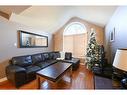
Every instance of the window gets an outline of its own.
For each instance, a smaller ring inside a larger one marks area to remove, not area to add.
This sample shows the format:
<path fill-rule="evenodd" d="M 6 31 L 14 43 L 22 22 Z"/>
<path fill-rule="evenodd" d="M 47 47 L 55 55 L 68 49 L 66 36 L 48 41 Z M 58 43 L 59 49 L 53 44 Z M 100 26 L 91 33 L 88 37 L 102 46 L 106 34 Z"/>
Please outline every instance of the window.
<path fill-rule="evenodd" d="M 69 24 L 65 27 L 65 29 L 63 35 L 63 51 L 66 52 L 72 52 L 72 55 L 75 57 L 80 58 L 85 55 L 85 52 L 87 40 L 87 31 L 85 26 L 83 26 L 85 25 L 79 22 L 73 22 Z"/>
<path fill-rule="evenodd" d="M 71 35 L 78 34 L 82 34 L 87 32 L 86 29 L 86 27 L 84 26 L 85 25 L 79 22 L 73 22 L 71 23 L 66 27 L 64 31 L 64 35 Z"/>

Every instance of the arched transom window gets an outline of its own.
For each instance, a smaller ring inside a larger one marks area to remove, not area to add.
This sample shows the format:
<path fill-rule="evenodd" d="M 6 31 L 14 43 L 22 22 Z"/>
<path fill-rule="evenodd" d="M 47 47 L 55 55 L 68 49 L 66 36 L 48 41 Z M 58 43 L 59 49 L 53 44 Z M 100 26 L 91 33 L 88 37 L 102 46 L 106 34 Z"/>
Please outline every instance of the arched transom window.
<path fill-rule="evenodd" d="M 66 27 L 63 34 L 65 35 L 69 35 L 82 34 L 87 32 L 86 27 L 84 26 L 85 25 L 79 22 L 73 22 L 68 25 Z"/>

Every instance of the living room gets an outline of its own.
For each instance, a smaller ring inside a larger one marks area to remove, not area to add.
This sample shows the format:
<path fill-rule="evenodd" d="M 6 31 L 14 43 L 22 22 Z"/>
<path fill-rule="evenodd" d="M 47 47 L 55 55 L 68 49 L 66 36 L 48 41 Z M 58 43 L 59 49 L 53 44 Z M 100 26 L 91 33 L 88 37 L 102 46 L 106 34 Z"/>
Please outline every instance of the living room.
<path fill-rule="evenodd" d="M 121 62 L 120 56 L 125 57 L 125 55 L 119 55 L 126 51 L 126 46 L 125 42 L 126 38 L 126 30 L 127 11 L 126 13 L 127 7 L 125 6 L 26 6 L 24 5 L 20 6 L 16 6 L 0 6 L 0 23 L 1 33 L 0 38 L 1 42 L 0 65 L 0 89 L 20 89 L 51 89 L 83 89 L 81 90 L 90 89 L 94 90 L 99 89 L 127 89 L 126 67 L 127 65 L 118 63 Z M 35 71 L 29 74 L 32 71 L 27 71 L 28 69 L 31 70 L 32 65 Z M 115 68 L 120 69 L 118 72 L 113 70 Z M 43 64 L 47 62 L 45 66 L 40 64 L 43 60 Z M 97 58 L 101 58 L 101 61 L 98 62 Z M 94 53 L 88 52 L 93 49 Z M 126 58 L 122 60 L 126 63 Z M 23 60 L 25 64 L 21 64 Z M 114 77 L 119 80 L 116 81 Z M 93 64 L 91 61 L 94 59 Z M 26 81 L 29 77 L 30 80 Z M 92 59 L 90 61 L 89 57 Z M 61 65 L 56 63 L 61 63 Z M 60 79 L 63 77 L 63 80 Z M 43 81 L 43 84 L 40 82 Z"/>

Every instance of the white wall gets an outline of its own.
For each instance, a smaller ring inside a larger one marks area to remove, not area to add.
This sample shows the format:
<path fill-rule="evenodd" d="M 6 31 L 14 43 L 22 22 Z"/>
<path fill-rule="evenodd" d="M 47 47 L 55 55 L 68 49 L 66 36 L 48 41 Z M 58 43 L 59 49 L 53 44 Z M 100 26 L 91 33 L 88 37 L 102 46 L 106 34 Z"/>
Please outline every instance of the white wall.
<path fill-rule="evenodd" d="M 127 48 L 127 6 L 120 6 L 122 7 L 118 7 L 108 23 L 105 28 L 105 40 L 106 38 L 105 43 L 105 44 L 107 55 L 110 62 L 111 60 L 111 64 L 112 63 L 115 53 L 118 48 Z M 111 42 L 109 41 L 110 31 L 114 30 L 112 29 L 115 28 L 115 41 Z"/>
<path fill-rule="evenodd" d="M 5 77 L 5 68 L 8 64 L 8 61 L 11 57 L 16 56 L 31 54 L 39 53 L 47 51 L 51 51 L 53 50 L 52 43 L 52 35 L 42 31 L 33 29 L 33 28 L 23 25 L 22 25 L 18 23 L 11 22 L 6 19 L 2 17 L 0 17 L 0 78 Z M 48 36 L 48 46 L 49 44 L 48 48 L 42 47 L 44 48 L 17 48 L 17 46 L 13 45 L 16 43 L 17 45 L 17 38 L 18 40 L 17 34 L 17 30 L 23 30 L 29 32 L 35 33 L 37 34 L 44 35 Z"/>

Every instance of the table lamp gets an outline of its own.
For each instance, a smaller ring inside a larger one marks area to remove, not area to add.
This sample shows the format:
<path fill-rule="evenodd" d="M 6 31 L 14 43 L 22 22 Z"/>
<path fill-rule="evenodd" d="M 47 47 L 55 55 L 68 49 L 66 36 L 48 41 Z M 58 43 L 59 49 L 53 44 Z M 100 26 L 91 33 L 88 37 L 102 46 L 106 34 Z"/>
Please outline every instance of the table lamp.
<path fill-rule="evenodd" d="M 114 62 L 113 61 L 113 66 L 121 70 L 126 71 L 127 71 L 127 49 L 118 49 L 115 55 Z"/>
<path fill-rule="evenodd" d="M 113 65 L 114 67 L 119 69 L 123 71 L 123 72 L 127 72 L 127 49 L 118 49 L 116 52 L 115 57 L 113 63 Z M 121 80 L 122 86 L 125 88 L 127 88 L 127 78 L 125 78 Z"/>

